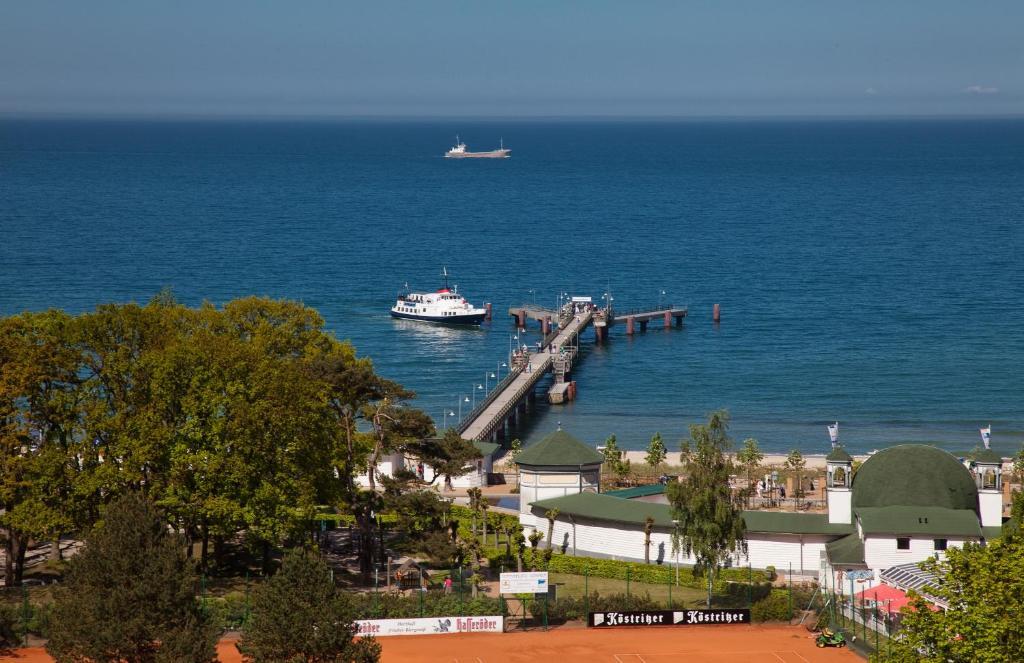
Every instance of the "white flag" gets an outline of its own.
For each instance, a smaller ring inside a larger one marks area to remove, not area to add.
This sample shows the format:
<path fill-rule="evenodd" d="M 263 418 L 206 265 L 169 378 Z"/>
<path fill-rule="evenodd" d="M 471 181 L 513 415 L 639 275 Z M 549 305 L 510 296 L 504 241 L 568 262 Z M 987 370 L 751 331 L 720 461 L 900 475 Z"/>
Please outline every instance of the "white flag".
<path fill-rule="evenodd" d="M 979 429 L 982 441 L 984 445 L 985 449 L 990 449 L 991 425 L 987 426 L 987 427 Z"/>
<path fill-rule="evenodd" d="M 839 426 L 838 422 L 834 422 L 836 423 L 827 426 L 832 444 L 834 445 L 838 444 Z"/>

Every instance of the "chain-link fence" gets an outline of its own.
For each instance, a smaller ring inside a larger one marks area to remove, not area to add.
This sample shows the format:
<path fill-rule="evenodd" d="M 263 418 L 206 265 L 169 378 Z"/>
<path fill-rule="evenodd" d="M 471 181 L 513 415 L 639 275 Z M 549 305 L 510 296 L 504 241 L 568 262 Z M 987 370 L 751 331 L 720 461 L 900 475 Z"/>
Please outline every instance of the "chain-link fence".
<path fill-rule="evenodd" d="M 840 593 L 836 587 L 828 586 L 827 583 L 820 588 L 821 605 L 817 612 L 817 627 L 827 627 L 842 634 L 849 646 L 866 656 L 877 653 L 891 654 L 891 641 L 898 637 L 901 618 L 898 607 L 894 608 L 892 600 L 874 601 L 857 598 L 848 594 Z"/>

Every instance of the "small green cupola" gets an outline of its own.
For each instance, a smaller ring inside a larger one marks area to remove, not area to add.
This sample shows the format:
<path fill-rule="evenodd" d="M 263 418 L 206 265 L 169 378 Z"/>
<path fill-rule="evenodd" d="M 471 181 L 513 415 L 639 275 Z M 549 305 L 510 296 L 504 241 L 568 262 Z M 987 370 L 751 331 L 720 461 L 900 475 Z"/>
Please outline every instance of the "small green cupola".
<path fill-rule="evenodd" d="M 559 429 L 551 433 L 538 442 L 530 445 L 518 455 L 515 461 L 519 468 L 520 510 L 522 514 L 530 513 L 530 503 L 585 492 L 600 492 L 600 469 L 605 457 L 601 453 L 565 432 Z"/>
<path fill-rule="evenodd" d="M 837 444 L 826 457 L 826 484 L 827 488 L 839 488 L 850 489 L 852 481 L 852 468 L 853 458 L 842 446 Z"/>
<path fill-rule="evenodd" d="M 991 490 L 998 491 L 1002 489 L 1002 466 L 1003 460 L 1000 455 L 988 448 L 977 447 L 973 452 L 971 457 L 977 486 L 979 490 Z"/>

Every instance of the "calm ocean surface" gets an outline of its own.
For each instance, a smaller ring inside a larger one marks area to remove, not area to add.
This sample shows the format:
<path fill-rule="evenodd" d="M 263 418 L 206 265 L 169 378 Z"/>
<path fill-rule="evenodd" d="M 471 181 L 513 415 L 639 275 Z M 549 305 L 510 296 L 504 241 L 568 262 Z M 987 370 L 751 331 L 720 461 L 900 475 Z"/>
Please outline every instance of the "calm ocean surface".
<path fill-rule="evenodd" d="M 992 423 L 995 449 L 1010 452 L 1024 440 L 1024 121 L 716 122 L 197 122 L 39 121 L 0 119 L 0 314 L 54 307 L 80 312 L 107 301 L 146 300 L 166 285 L 190 305 L 256 294 L 302 300 L 322 313 L 331 329 L 373 358 L 380 372 L 418 391 L 418 404 L 442 423 L 445 411 L 466 412 L 507 354 L 513 327 L 504 310 L 527 300 L 554 307 L 560 292 L 614 297 L 618 309 L 669 302 L 691 306 L 685 328 L 663 331 L 658 323 L 632 339 L 617 327 L 608 346 L 596 347 L 590 332 L 577 371 L 579 400 L 567 406 L 542 406 L 518 436 L 533 442 L 558 425 L 593 444 L 614 432 L 627 447 L 641 448 L 659 430 L 673 450 L 688 426 L 716 407 L 732 411 L 734 438 L 756 437 L 768 450 L 826 451 L 826 423 L 839 419 L 847 446 L 863 451 L 902 441 L 933 441 L 957 451 L 975 446 L 978 426 Z M 448 329 L 390 319 L 388 309 L 405 281 L 417 289 L 436 289 L 443 264 L 470 300 L 494 302 L 495 321 L 481 329 Z M 502 137 L 514 156 L 506 161 L 451 161 L 440 158 L 458 133 L 474 149 L 492 149 Z M 722 304 L 722 325 L 710 323 L 714 302 Z"/>

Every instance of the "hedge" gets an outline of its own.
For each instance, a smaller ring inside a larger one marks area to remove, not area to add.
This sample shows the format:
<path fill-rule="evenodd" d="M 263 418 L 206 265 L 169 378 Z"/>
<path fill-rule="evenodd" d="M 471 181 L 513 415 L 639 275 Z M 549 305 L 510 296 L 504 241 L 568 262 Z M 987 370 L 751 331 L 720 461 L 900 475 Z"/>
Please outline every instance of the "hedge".
<path fill-rule="evenodd" d="M 407 596 L 389 593 L 370 593 L 348 594 L 353 604 L 354 613 L 358 619 L 368 619 L 461 616 L 501 615 L 506 614 L 504 603 L 497 598 L 482 595 L 471 599 L 467 593 L 461 596 L 457 594 L 432 593 L 414 594 Z"/>
<path fill-rule="evenodd" d="M 792 616 L 790 592 L 785 589 L 775 588 L 765 597 L 754 602 L 751 608 L 751 617 L 754 622 L 779 621 L 790 621 Z"/>
<path fill-rule="evenodd" d="M 675 582 L 675 570 L 673 566 L 624 561 L 573 556 L 556 553 L 552 557 L 547 570 L 553 572 L 625 580 L 628 574 L 630 581 L 653 584 L 667 584 Z M 724 568 L 717 571 L 714 578 L 716 590 L 722 590 L 727 583 L 763 583 L 769 579 L 763 571 L 744 568 Z M 681 585 L 697 588 L 706 588 L 706 580 L 704 576 L 695 576 L 691 567 L 681 567 L 679 575 Z"/>

